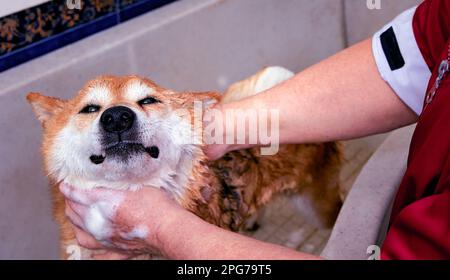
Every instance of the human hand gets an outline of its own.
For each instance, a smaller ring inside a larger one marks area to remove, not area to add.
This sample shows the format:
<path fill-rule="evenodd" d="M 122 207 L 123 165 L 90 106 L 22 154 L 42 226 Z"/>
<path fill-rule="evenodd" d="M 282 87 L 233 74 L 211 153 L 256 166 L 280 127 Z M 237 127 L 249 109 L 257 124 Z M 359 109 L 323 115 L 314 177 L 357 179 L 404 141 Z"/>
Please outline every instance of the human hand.
<path fill-rule="evenodd" d="M 211 145 L 207 145 L 204 150 L 206 157 L 207 155 L 208 160 L 213 161 L 219 159 L 225 155 L 228 151 L 229 146 L 225 144 L 209 144 Z"/>
<path fill-rule="evenodd" d="M 208 159 L 208 160 L 213 161 L 218 159 L 224 156 L 228 151 L 229 145 L 225 143 L 221 144 L 216 143 L 216 140 L 222 138 L 223 141 L 225 137 L 226 138 L 225 134 L 217 136 L 211 134 L 213 130 L 209 130 L 205 129 L 203 132 L 204 141 L 206 145 L 204 148 L 204 152 Z M 225 126 L 224 118 L 222 117 L 217 118 L 217 115 L 223 115 L 223 110 L 221 104 L 217 104 L 211 108 L 207 109 L 204 114 L 202 119 L 204 128 L 211 126 L 217 128 L 222 126 L 224 129 L 220 130 L 214 129 L 214 134 L 221 130 L 224 134 Z"/>
<path fill-rule="evenodd" d="M 244 128 L 244 131 L 235 131 L 240 128 L 237 125 L 238 120 L 242 120 L 242 116 L 235 113 L 241 113 L 241 111 L 234 108 L 228 108 L 229 104 L 218 104 L 213 107 L 205 111 L 202 119 L 204 129 L 203 134 L 204 144 L 205 142 L 204 153 L 211 162 L 219 159 L 229 152 L 237 150 L 246 149 L 260 145 L 257 143 L 248 143 L 248 136 L 249 132 Z M 244 143 L 237 143 L 243 140 L 241 138 L 238 142 L 237 135 L 245 135 Z M 256 128 L 250 127 L 248 123 L 249 129 L 254 129 Z M 218 136 L 217 133 L 221 133 Z"/>
<path fill-rule="evenodd" d="M 74 225 L 76 238 L 80 246 L 93 250 L 107 249 L 106 253 L 93 256 L 96 258 L 113 258 L 126 259 L 139 255 L 153 253 L 161 254 L 161 245 L 158 241 L 159 230 L 178 215 L 183 209 L 161 190 L 150 187 L 145 187 L 135 191 L 128 191 L 99 188 L 85 190 L 62 183 L 59 188 L 66 198 L 66 215 Z"/>

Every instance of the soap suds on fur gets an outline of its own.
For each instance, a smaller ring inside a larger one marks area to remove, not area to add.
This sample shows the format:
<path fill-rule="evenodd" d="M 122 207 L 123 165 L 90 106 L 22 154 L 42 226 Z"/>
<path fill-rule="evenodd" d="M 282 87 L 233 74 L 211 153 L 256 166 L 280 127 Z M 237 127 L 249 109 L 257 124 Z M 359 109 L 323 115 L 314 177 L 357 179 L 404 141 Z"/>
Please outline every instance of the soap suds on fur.
<path fill-rule="evenodd" d="M 140 225 L 135 227 L 134 226 L 133 230 L 128 233 L 123 235 L 123 238 L 129 240 L 137 239 L 141 239 L 143 240 L 147 238 L 148 236 L 149 231 L 147 226 L 143 225 Z"/>
<path fill-rule="evenodd" d="M 112 236 L 113 232 L 111 221 L 115 216 L 117 209 L 122 201 L 124 196 L 118 195 L 110 196 L 106 197 L 102 200 L 92 204 L 86 214 L 84 221 L 85 226 L 87 231 L 93 235 L 97 240 L 107 240 Z"/>

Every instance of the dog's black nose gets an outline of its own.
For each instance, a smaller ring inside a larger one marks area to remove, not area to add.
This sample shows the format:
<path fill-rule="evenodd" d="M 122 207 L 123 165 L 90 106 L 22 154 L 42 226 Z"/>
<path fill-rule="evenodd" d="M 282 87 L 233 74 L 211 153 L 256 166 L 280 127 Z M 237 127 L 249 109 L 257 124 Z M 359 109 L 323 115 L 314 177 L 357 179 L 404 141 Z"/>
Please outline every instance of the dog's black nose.
<path fill-rule="evenodd" d="M 135 118 L 135 113 L 130 109 L 124 106 L 115 106 L 117 107 L 112 107 L 104 111 L 100 118 L 100 122 L 102 126 L 106 131 L 120 133 L 129 130 L 132 126 L 134 122 Z"/>

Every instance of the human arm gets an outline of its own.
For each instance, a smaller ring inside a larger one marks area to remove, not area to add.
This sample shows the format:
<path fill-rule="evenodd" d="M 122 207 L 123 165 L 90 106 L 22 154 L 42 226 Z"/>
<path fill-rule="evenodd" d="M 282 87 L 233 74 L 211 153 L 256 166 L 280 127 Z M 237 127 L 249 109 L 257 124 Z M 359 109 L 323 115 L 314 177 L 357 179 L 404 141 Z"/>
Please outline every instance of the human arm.
<path fill-rule="evenodd" d="M 259 241 L 217 227 L 202 220 L 193 214 L 181 208 L 163 191 L 150 187 L 146 187 L 136 191 L 122 191 L 100 188 L 87 191 L 72 186 L 62 185 L 60 190 L 66 195 L 66 214 L 75 226 L 75 231 L 78 242 L 81 246 L 92 250 L 103 249 L 111 249 L 108 253 L 95 256 L 99 258 L 127 258 L 146 253 L 156 253 L 170 259 L 311 259 L 318 259 L 318 257 L 305 254 L 280 246 Z M 96 231 L 96 226 L 89 226 L 90 221 L 88 221 L 90 216 L 96 216 L 97 223 L 108 229 L 108 233 L 99 235 Z M 91 207 L 97 208 L 94 215 Z"/>
<path fill-rule="evenodd" d="M 382 78 L 376 65 L 372 49 L 372 39 L 368 39 L 341 52 L 299 73 L 290 79 L 257 95 L 234 102 L 220 105 L 215 108 L 223 112 L 232 112 L 236 109 L 242 110 L 251 109 L 275 109 L 279 111 L 279 130 L 280 144 L 321 142 L 350 139 L 373 134 L 385 132 L 413 123 L 417 120 L 417 115 L 398 97 L 390 86 Z M 207 151 L 209 157 L 213 159 L 219 158 L 226 152 L 237 149 L 247 148 L 255 145 L 239 145 L 227 143 L 223 145 L 211 145 Z M 224 134 L 232 130 L 225 129 Z"/>

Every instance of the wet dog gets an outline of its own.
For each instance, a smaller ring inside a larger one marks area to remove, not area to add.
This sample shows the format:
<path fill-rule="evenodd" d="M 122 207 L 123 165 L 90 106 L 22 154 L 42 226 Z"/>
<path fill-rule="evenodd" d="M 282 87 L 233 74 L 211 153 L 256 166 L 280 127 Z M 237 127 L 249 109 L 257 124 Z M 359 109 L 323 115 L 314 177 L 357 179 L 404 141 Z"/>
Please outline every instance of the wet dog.
<path fill-rule="evenodd" d="M 209 162 L 204 153 L 204 141 L 202 133 L 195 133 L 195 103 L 201 102 L 205 110 L 219 102 L 229 102 L 258 93 L 292 76 L 290 72 L 281 68 L 266 68 L 248 79 L 232 85 L 223 96 L 213 92 L 194 93 L 169 91 L 148 79 L 135 76 L 102 76 L 90 81 L 69 101 L 31 93 L 26 96 L 43 127 L 42 150 L 46 172 L 51 182 L 54 201 L 54 213 L 61 230 L 61 254 L 65 259 L 68 246 L 76 243 L 74 232 L 65 214 L 64 199 L 57 186 L 62 182 L 85 188 L 103 186 L 119 189 L 133 190 L 141 187 L 152 186 L 166 190 L 182 206 L 207 221 L 224 228 L 236 231 L 242 228 L 265 205 L 276 195 L 285 194 L 291 198 L 306 217 L 325 227 L 333 226 L 341 205 L 339 194 L 339 175 L 342 159 L 340 146 L 337 142 L 297 145 L 282 145 L 275 155 L 262 155 L 259 147 L 232 152 L 213 162 Z"/>

